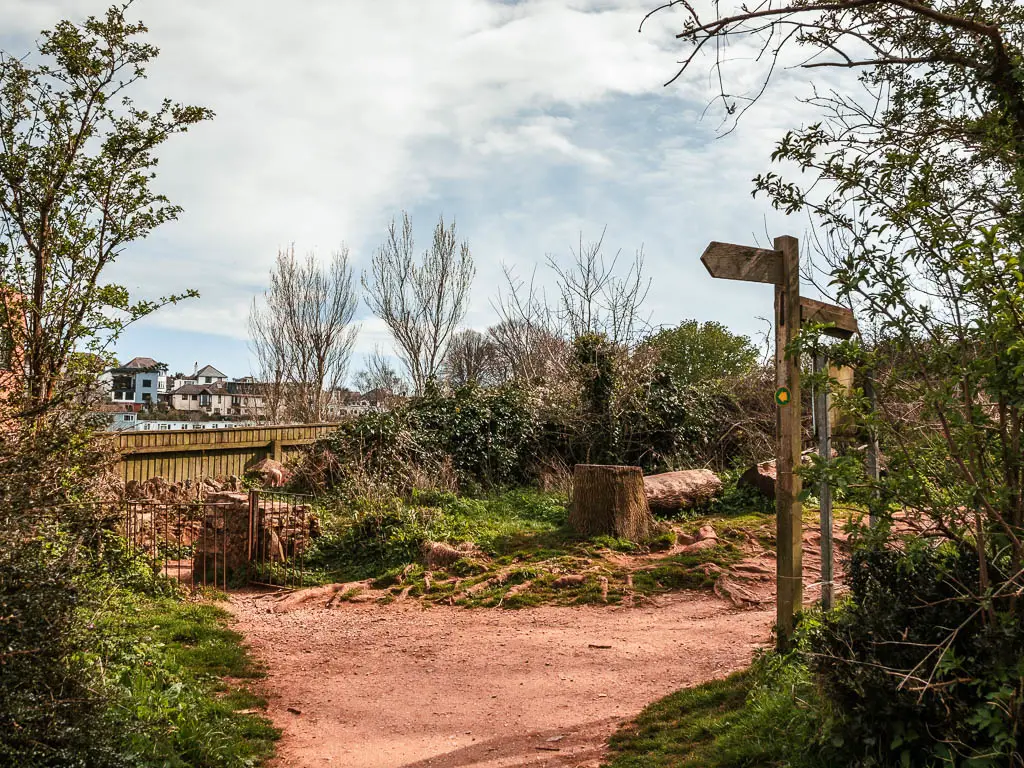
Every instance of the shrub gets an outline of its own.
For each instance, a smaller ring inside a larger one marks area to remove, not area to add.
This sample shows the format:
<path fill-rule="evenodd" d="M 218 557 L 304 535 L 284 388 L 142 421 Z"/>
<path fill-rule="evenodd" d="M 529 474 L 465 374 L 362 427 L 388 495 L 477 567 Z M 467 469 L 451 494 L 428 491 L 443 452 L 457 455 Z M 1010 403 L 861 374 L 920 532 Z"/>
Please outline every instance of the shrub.
<path fill-rule="evenodd" d="M 425 395 L 389 412 L 365 414 L 342 424 L 333 434 L 315 443 L 297 469 L 297 484 L 307 490 L 332 491 L 354 502 L 360 497 L 397 494 L 407 498 L 414 489 L 431 487 L 448 488 L 458 484 L 469 490 L 486 489 L 529 480 L 535 427 L 525 394 L 511 386 L 487 389 L 470 384 L 446 395 L 432 386 Z"/>
<path fill-rule="evenodd" d="M 88 766 L 113 764 L 113 749 L 103 724 L 105 701 L 98 692 L 100 682 L 83 656 L 90 646 L 88 632 L 78 613 L 93 595 L 73 560 L 75 554 L 68 540 L 55 526 L 0 551 L 0 764 L 28 766 Z"/>
<path fill-rule="evenodd" d="M 535 421 L 524 392 L 510 385 L 487 389 L 471 384 L 455 389 L 449 396 L 430 386 L 425 396 L 410 405 L 410 418 L 422 442 L 436 453 L 450 458 L 460 484 L 492 488 L 530 480 L 530 460 L 536 432 Z"/>
<path fill-rule="evenodd" d="M 841 756 L 851 764 L 886 766 L 927 765 L 1020 766 L 1024 704 L 1024 627 L 991 598 L 981 605 L 963 593 L 963 586 L 978 581 L 978 555 L 947 542 L 938 546 L 918 539 L 902 540 L 894 547 L 873 536 L 853 553 L 847 577 L 852 596 L 848 602 L 808 630 L 812 668 L 824 692 L 841 715 L 834 738 Z"/>
<path fill-rule="evenodd" d="M 410 507 L 397 498 L 378 503 L 363 501 L 351 506 L 339 504 L 325 514 L 324 533 L 317 541 L 307 560 L 310 567 L 330 569 L 342 564 L 345 577 L 358 578 L 379 574 L 419 559 L 422 546 L 428 539 L 427 521 L 431 510 L 421 507 Z"/>

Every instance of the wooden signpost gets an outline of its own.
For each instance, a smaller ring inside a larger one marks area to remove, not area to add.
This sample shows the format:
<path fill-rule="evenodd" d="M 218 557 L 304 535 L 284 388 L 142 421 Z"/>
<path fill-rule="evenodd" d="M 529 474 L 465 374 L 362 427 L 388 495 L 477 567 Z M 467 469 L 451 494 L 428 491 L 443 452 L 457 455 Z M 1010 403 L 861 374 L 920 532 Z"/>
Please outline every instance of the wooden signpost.
<path fill-rule="evenodd" d="M 711 242 L 700 258 L 712 277 L 766 283 L 775 285 L 776 432 L 777 436 L 776 464 L 777 564 L 777 622 L 780 647 L 786 647 L 792 637 L 795 613 L 801 608 L 803 597 L 802 568 L 802 506 L 800 501 L 801 481 L 796 472 L 801 456 L 801 401 L 799 356 L 787 354 L 787 349 L 797 336 L 802 322 L 830 323 L 833 335 L 848 337 L 857 330 L 851 310 L 800 297 L 798 240 L 790 235 L 775 238 L 772 250 L 715 242 Z M 828 527 L 822 529 L 822 553 L 828 556 L 829 583 L 832 569 L 831 512 L 828 508 Z M 827 401 L 824 420 L 828 422 Z"/>

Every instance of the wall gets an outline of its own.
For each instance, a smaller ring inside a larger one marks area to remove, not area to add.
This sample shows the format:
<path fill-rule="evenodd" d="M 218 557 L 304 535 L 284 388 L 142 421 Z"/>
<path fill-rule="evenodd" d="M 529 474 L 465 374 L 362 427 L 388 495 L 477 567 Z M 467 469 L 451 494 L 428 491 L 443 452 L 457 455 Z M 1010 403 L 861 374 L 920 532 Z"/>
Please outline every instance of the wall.
<path fill-rule="evenodd" d="M 212 429 L 188 431 L 131 432 L 118 434 L 114 438 L 121 454 L 122 476 L 125 481 L 134 479 L 142 482 L 154 476 L 161 476 L 171 482 L 208 477 L 242 476 L 249 467 L 268 457 L 284 461 L 309 444 L 335 430 L 338 424 L 322 424 Z"/>

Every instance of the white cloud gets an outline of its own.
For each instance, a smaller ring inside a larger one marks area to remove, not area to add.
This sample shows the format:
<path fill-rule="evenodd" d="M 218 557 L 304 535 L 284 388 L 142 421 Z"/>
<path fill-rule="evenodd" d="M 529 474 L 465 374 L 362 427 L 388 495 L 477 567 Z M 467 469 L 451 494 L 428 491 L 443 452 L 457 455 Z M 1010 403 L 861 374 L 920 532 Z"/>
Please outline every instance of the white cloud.
<path fill-rule="evenodd" d="M 269 0 L 137 0 L 129 14 L 145 21 L 162 53 L 134 96 L 147 103 L 166 96 L 212 107 L 217 117 L 165 145 L 157 185 L 186 210 L 183 216 L 125 254 L 114 275 L 144 296 L 198 288 L 203 298 L 168 309 L 139 325 L 182 329 L 182 357 L 188 357 L 189 330 L 244 340 L 246 312 L 280 246 L 327 253 L 345 240 L 358 263 L 367 259 L 389 218 L 401 208 L 418 209 L 421 241 L 439 212 L 454 215 L 471 240 L 481 269 L 469 322 L 487 324 L 502 260 L 528 267 L 547 251 L 566 251 L 582 229 L 592 237 L 608 222 L 610 236 L 629 250 L 645 241 L 659 243 L 648 264 L 661 275 L 692 277 L 699 265 L 682 267 L 668 244 L 678 237 L 689 252 L 696 242 L 737 230 L 742 236 L 761 224 L 763 205 L 749 202 L 750 169 L 763 166 L 770 140 L 794 119 L 789 109 L 764 109 L 735 136 L 709 144 L 709 125 L 696 122 L 709 92 L 701 76 L 688 77 L 668 90 L 661 86 L 674 73 L 681 46 L 672 34 L 682 24 L 678 13 L 654 17 L 640 36 L 636 30 L 651 0 L 528 0 L 514 4 L 480 0 L 418 0 L 392 4 L 371 0 L 273 2 Z M 5 44 L 26 50 L 37 31 L 61 19 L 103 13 L 104 0 L 7 0 L 0 8 Z M 679 111 L 669 135 L 651 132 L 643 117 L 614 111 L 648 95 L 661 113 Z M 651 300 L 671 315 L 680 290 L 659 279 Z M 383 330 L 367 321 L 358 348 L 369 350 L 383 338 Z M 592 125 L 581 121 L 602 105 L 611 105 Z"/>

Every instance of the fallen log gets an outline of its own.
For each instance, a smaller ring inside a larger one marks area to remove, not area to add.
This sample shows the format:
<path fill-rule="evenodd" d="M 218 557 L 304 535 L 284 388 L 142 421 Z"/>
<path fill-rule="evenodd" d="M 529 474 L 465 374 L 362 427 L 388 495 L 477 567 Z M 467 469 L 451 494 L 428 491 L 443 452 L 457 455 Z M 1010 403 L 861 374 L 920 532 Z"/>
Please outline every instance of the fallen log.
<path fill-rule="evenodd" d="M 709 469 L 692 469 L 646 476 L 643 480 L 645 494 L 648 504 L 652 509 L 673 510 L 693 508 L 708 501 L 721 493 L 723 485 L 721 479 Z"/>

